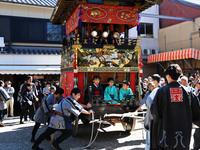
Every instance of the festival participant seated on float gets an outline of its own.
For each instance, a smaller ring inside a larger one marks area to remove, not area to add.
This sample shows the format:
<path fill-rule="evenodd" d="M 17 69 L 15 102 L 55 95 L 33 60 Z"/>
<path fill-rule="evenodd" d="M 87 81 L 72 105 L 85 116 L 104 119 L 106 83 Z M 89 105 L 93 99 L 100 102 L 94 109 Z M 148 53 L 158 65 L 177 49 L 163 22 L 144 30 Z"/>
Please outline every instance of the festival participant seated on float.
<path fill-rule="evenodd" d="M 119 92 L 119 98 L 120 102 L 124 101 L 125 102 L 124 100 L 126 99 L 128 95 L 133 95 L 133 93 L 131 89 L 129 88 L 130 82 L 129 82 L 125 80 L 123 81 L 123 85 Z M 131 96 L 132 98 L 134 97 L 132 96 Z M 128 102 L 127 100 L 126 102 Z"/>
<path fill-rule="evenodd" d="M 100 86 L 100 77 L 97 75 L 96 74 L 93 78 L 92 91 L 92 95 L 99 96 L 102 98 L 104 97 L 103 92 L 103 88 L 101 84 Z"/>
<path fill-rule="evenodd" d="M 118 104 L 119 103 L 118 100 L 118 93 L 116 87 L 114 86 L 114 82 L 113 78 L 109 78 L 108 81 L 109 86 L 107 86 L 104 92 L 104 98 L 106 101 L 106 103 L 111 104 Z"/>

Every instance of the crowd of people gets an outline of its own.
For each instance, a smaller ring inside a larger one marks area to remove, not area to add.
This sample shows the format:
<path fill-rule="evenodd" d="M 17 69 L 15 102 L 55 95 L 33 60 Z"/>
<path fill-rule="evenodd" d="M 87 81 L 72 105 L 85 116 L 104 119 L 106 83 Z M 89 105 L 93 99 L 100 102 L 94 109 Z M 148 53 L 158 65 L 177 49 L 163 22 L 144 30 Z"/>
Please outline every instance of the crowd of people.
<path fill-rule="evenodd" d="M 50 135 L 57 131 L 61 131 L 63 133 L 51 143 L 56 150 L 60 150 L 59 144 L 71 135 L 72 127 L 72 114 L 77 117 L 82 113 L 85 114 L 90 114 L 94 112 L 91 110 L 87 111 L 87 110 L 83 108 L 90 108 L 92 104 L 88 103 L 87 105 L 81 104 L 77 102 L 80 97 L 81 93 L 80 89 L 76 88 L 72 89 L 70 96 L 66 99 L 63 95 L 65 90 L 59 87 L 59 82 L 57 81 L 55 87 L 48 81 L 46 85 L 42 90 L 40 82 L 36 80 L 33 84 L 33 80 L 32 76 L 28 76 L 25 82 L 20 87 L 19 96 L 19 100 L 21 105 L 20 124 L 24 124 L 24 121 L 27 121 L 27 116 L 29 116 L 30 120 L 35 122 L 32 132 L 31 141 L 34 145 L 32 147 L 33 150 L 41 150 L 39 145 L 44 139 L 51 140 Z M 4 82 L 0 79 L 0 127 L 6 126 L 3 123 L 3 118 L 4 120 L 7 110 L 7 104 L 10 112 L 8 116 L 13 116 L 13 99 L 14 89 L 11 85 L 11 81 L 6 81 L 6 85 L 4 88 Z M 48 128 L 35 140 L 35 136 L 41 124 L 48 124 Z M 12 109 L 9 108 L 12 107 Z"/>
<path fill-rule="evenodd" d="M 144 121 L 144 126 L 146 133 L 146 150 L 157 150 L 176 149 L 178 150 L 189 149 L 192 126 L 193 123 L 198 126 L 200 125 L 200 105 L 199 101 L 200 97 L 200 80 L 198 72 L 193 76 L 188 77 L 182 74 L 182 71 L 179 65 L 175 64 L 171 64 L 164 72 L 166 77 L 161 77 L 157 73 L 144 79 L 141 83 L 142 92 L 141 93 L 142 100 L 140 100 L 140 104 L 136 111 L 141 111 L 142 106 L 146 105 L 147 112 Z M 60 150 L 59 144 L 72 134 L 72 124 L 73 116 L 78 117 L 81 113 L 86 114 L 94 113 L 91 109 L 91 104 L 84 105 L 77 102 L 81 95 L 81 90 L 77 88 L 73 88 L 69 97 L 63 97 L 64 90 L 59 87 L 59 82 L 57 82 L 56 86 L 52 86 L 49 81 L 43 89 L 38 81 L 32 82 L 32 77 L 28 76 L 24 84 L 21 85 L 19 93 L 19 100 L 21 104 L 20 124 L 23 124 L 27 119 L 28 114 L 31 121 L 36 121 L 32 131 L 31 142 L 35 143 L 32 147 L 33 150 L 42 150 L 39 146 L 44 139 L 50 139 L 50 135 L 57 131 L 61 131 L 63 133 L 51 143 L 55 149 Z M 107 104 L 115 104 L 128 103 L 126 97 L 129 96 L 133 98 L 134 94 L 129 86 L 129 82 L 125 80 L 120 90 L 114 86 L 114 78 L 108 78 L 108 85 L 104 91 L 100 81 L 100 77 L 96 75 L 93 78 L 93 83 L 91 86 L 91 92 L 93 96 L 97 95 L 104 99 Z M 6 81 L 6 85 L 4 88 L 4 82 L 0 80 L 0 118 L 1 126 L 5 126 L 2 122 L 5 115 L 13 116 L 13 99 L 14 89 L 11 85 L 10 81 Z M 194 150 L 200 149 L 200 129 L 196 128 L 194 136 Z M 35 136 L 41 124 L 48 124 L 48 128 L 35 140 Z"/>
<path fill-rule="evenodd" d="M 144 127 L 146 131 L 146 145 L 145 150 L 155 150 L 178 149 L 182 150 L 185 149 L 189 150 L 192 126 L 192 122 L 198 126 L 199 126 L 200 116 L 200 106 L 199 102 L 200 96 L 200 82 L 199 75 L 200 74 L 196 73 L 188 78 L 187 76 L 183 75 L 180 66 L 176 64 L 171 64 L 164 72 L 166 77 L 161 77 L 157 73 L 144 79 L 142 83 L 142 97 L 142 101 L 140 101 L 140 105 L 136 111 L 140 111 L 142 106 L 145 105 L 147 109 L 147 112 L 144 121 Z M 194 150 L 200 150 L 200 141 L 199 143 L 200 135 L 200 131 L 198 127 L 194 134 Z"/>
<path fill-rule="evenodd" d="M 23 82 L 25 83 L 20 86 L 20 89 L 18 93 L 18 98 L 15 100 L 19 101 L 21 107 L 20 122 L 22 125 L 23 123 L 23 117 L 26 122 L 28 113 L 29 115 L 30 120 L 34 120 L 33 118 L 35 113 L 37 109 L 41 103 L 43 98 L 48 96 L 49 94 L 54 93 L 59 86 L 59 81 L 57 80 L 52 84 L 51 82 L 47 82 L 43 87 L 38 79 L 33 82 L 33 80 L 32 76 L 27 76 L 26 80 Z M 0 127 L 4 126 L 3 122 L 4 118 L 9 117 L 14 117 L 14 96 L 15 90 L 10 80 L 3 82 L 5 81 L 0 80 Z"/>

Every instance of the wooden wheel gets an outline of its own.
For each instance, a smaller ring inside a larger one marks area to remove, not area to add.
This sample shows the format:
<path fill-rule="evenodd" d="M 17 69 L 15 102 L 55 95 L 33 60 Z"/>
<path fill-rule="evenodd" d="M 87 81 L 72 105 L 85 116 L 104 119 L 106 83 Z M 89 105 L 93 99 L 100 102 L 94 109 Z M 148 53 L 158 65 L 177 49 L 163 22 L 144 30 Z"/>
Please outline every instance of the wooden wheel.
<path fill-rule="evenodd" d="M 82 119 L 81 117 L 81 121 L 84 123 L 82 124 L 89 124 L 90 120 L 88 120 L 88 119 L 83 117 Z"/>
<path fill-rule="evenodd" d="M 122 124 L 125 131 L 128 132 L 132 132 L 135 128 L 136 122 L 136 118 L 131 118 L 127 117 L 122 120 L 122 121 L 126 123 L 127 124 Z"/>
<path fill-rule="evenodd" d="M 74 121 L 72 123 L 72 135 L 74 138 L 77 134 L 78 130 L 78 124 L 79 118 L 77 116 Z"/>

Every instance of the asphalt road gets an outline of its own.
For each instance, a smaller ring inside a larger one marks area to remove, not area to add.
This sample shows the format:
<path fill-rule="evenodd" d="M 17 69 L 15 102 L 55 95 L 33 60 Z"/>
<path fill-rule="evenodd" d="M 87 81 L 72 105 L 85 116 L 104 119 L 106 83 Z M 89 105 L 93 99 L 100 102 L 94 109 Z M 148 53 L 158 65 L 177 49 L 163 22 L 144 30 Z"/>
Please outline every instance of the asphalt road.
<path fill-rule="evenodd" d="M 141 120 L 137 120 L 136 128 L 133 132 L 129 133 L 124 132 L 124 130 L 121 124 L 117 124 L 114 126 L 107 124 L 103 124 L 97 137 L 96 141 L 87 149 L 98 150 L 143 150 L 145 146 L 145 132 L 142 127 Z M 32 143 L 30 142 L 32 127 L 33 129 L 34 122 L 30 121 L 25 122 L 25 124 L 19 124 L 19 117 L 12 118 L 7 118 L 4 122 L 6 126 L 4 127 L 0 127 L 0 150 L 31 150 Z M 61 144 L 60 143 L 60 147 L 65 150 L 78 150 L 83 149 L 83 147 L 87 145 L 89 141 L 91 132 L 91 125 L 84 125 L 80 123 L 78 135 L 75 137 L 70 137 Z M 40 146 L 46 150 L 53 150 L 49 141 L 44 140 Z M 37 138 L 47 127 L 43 125 L 39 130 L 36 136 Z M 95 124 L 95 130 L 96 132 L 99 124 Z M 55 134 L 55 137 L 59 135 L 59 132 Z M 192 146 L 193 138 L 191 144 Z"/>

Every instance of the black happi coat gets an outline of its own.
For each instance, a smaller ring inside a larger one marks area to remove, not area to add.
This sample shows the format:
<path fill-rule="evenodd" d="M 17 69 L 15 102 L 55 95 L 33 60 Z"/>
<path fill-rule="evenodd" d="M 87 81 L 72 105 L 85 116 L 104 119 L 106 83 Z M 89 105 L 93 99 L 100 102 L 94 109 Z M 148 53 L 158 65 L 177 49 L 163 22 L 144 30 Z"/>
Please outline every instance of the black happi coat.
<path fill-rule="evenodd" d="M 192 127 L 193 117 L 193 112 L 198 113 L 200 112 L 200 108 L 199 103 L 197 98 L 194 98 L 194 95 L 189 98 L 189 94 L 183 89 L 178 82 L 171 82 L 171 83 L 159 89 L 153 101 L 153 103 L 151 107 L 151 112 L 153 116 L 153 123 L 151 129 L 151 149 L 154 149 L 159 150 L 158 146 L 159 147 L 170 150 L 189 150 L 190 140 Z M 193 109 L 195 110 L 197 111 L 193 111 Z"/>

